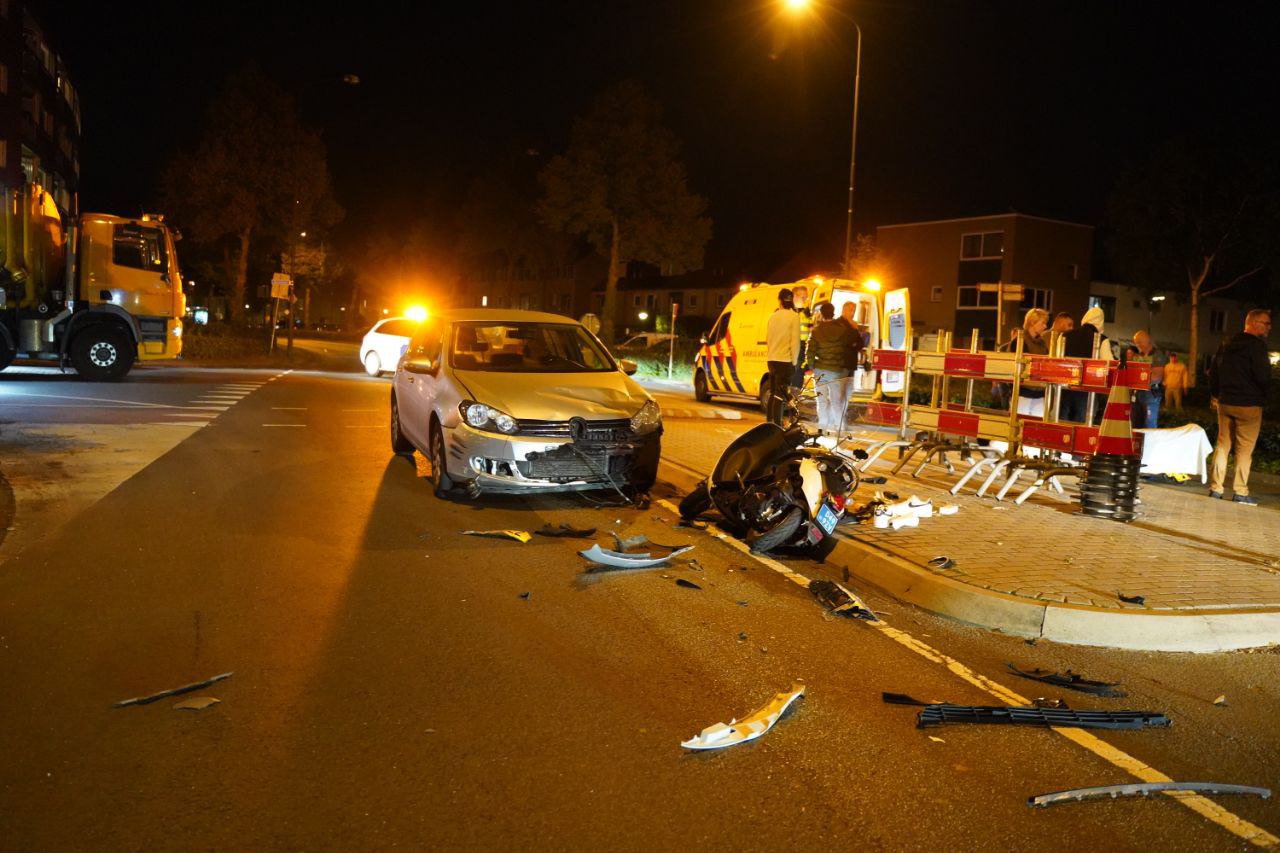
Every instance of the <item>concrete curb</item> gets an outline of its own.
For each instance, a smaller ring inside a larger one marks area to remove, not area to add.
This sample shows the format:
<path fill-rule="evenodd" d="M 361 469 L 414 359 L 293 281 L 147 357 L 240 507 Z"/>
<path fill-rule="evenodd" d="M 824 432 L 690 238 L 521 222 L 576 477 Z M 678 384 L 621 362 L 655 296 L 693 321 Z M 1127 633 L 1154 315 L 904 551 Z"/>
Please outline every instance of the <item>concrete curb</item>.
<path fill-rule="evenodd" d="M 895 598 L 941 616 L 1017 636 L 1042 639 L 1069 644 L 1151 651 L 1204 652 L 1229 651 L 1280 643 L 1280 611 L 1235 610 L 1207 612 L 1158 612 L 1134 610 L 1112 610 L 1076 605 L 1039 602 L 976 587 L 932 572 L 851 536 L 844 536 L 828 561 L 844 563 L 852 576 Z M 665 480 L 685 492 L 701 479 L 684 466 L 663 459 L 660 470 Z"/>

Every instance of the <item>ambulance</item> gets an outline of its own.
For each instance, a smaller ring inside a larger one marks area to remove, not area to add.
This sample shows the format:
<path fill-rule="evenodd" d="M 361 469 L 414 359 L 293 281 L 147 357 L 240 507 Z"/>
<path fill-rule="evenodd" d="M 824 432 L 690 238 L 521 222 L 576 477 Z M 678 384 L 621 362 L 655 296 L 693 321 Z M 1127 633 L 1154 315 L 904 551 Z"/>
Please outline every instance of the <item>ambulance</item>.
<path fill-rule="evenodd" d="M 704 402 L 714 397 L 757 400 L 764 411 L 768 397 L 768 379 L 766 331 L 769 317 L 779 306 L 778 295 L 782 289 L 804 287 L 809 291 L 808 304 L 810 308 L 826 301 L 833 302 L 837 318 L 846 303 L 854 303 L 854 324 L 869 337 L 868 348 L 879 347 L 883 331 L 879 284 L 871 280 L 861 284 L 848 280 L 816 276 L 796 282 L 783 284 L 744 284 L 725 307 L 711 330 L 705 337 L 696 357 L 693 378 L 696 399 Z M 875 372 L 859 368 L 855 375 L 854 395 L 869 396 L 877 389 Z"/>

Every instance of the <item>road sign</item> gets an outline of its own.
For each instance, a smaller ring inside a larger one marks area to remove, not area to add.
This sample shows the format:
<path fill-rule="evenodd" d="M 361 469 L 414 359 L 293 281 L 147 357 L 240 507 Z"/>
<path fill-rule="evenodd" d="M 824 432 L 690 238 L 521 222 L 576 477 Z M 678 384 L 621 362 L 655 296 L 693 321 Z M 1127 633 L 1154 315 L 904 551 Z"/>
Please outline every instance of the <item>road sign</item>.
<path fill-rule="evenodd" d="M 598 334 L 601 327 L 601 323 L 597 315 L 590 313 L 586 313 L 580 319 L 580 323 L 585 327 L 593 334 Z"/>
<path fill-rule="evenodd" d="M 271 294 L 272 298 L 284 299 L 289 298 L 292 280 L 289 275 L 281 273 L 277 273 L 273 275 L 271 282 Z"/>

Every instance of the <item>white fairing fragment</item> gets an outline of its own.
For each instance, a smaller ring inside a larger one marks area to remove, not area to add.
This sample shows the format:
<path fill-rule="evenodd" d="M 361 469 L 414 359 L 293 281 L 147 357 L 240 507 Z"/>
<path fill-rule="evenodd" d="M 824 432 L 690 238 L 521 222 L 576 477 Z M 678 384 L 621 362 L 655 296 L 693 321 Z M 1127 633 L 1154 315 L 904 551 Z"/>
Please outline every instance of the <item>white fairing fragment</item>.
<path fill-rule="evenodd" d="M 741 720 L 731 720 L 730 724 L 718 723 L 706 728 L 695 737 L 683 742 L 682 747 L 693 750 L 717 749 L 735 745 L 756 739 L 769 731 L 780 717 L 794 702 L 805 694 L 805 686 L 793 683 L 790 691 L 776 694 L 768 704 Z"/>

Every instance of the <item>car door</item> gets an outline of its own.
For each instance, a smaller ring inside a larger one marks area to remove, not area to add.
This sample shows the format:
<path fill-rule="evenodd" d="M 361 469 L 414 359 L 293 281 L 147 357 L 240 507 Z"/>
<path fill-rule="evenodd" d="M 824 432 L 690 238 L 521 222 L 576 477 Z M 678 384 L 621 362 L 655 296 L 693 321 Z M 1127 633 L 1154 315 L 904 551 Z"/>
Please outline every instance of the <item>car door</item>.
<path fill-rule="evenodd" d="M 445 323 L 430 318 L 421 324 L 410 339 L 396 372 L 397 401 L 401 412 L 401 429 L 413 443 L 425 452 L 428 446 L 430 417 L 443 367 L 441 363 L 443 334 Z M 429 362 L 432 369 L 425 371 L 420 369 Z"/>

